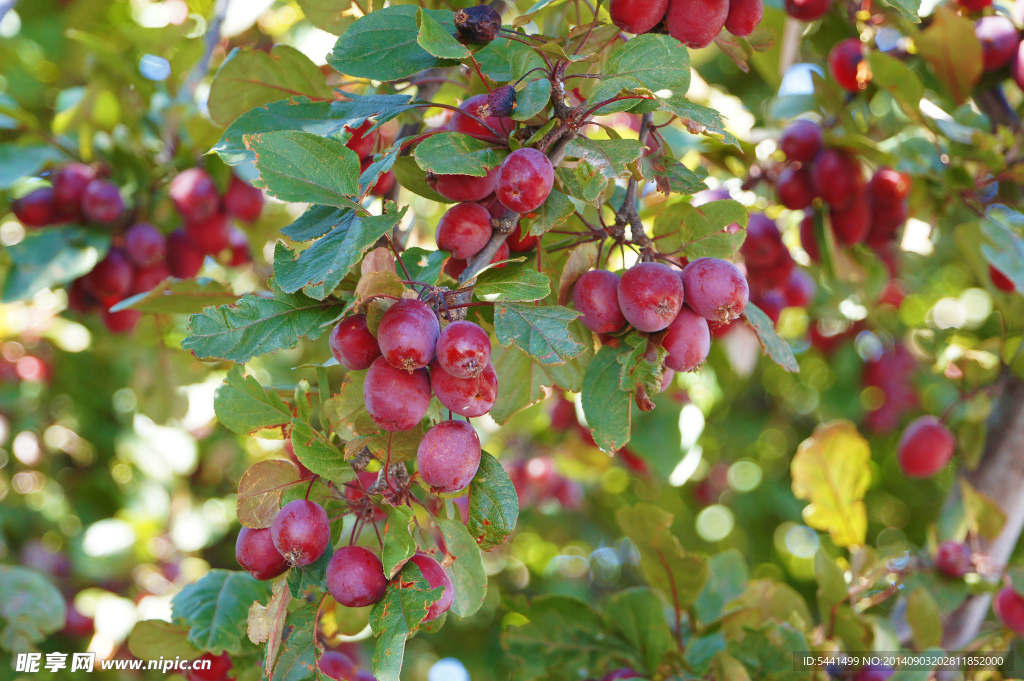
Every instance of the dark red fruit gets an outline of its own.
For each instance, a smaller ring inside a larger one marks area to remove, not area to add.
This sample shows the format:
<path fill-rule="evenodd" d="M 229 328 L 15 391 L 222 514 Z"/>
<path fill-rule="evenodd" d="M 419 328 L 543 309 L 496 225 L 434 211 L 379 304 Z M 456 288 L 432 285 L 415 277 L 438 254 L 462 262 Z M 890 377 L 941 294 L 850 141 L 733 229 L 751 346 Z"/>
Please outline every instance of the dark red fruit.
<path fill-rule="evenodd" d="M 1016 54 L 1021 41 L 1016 28 L 1011 20 L 1003 15 L 996 14 L 980 18 L 975 24 L 975 34 L 982 46 L 983 52 L 983 63 L 985 71 L 996 71 L 1007 65 Z"/>
<path fill-rule="evenodd" d="M 436 346 L 437 361 L 443 370 L 456 378 L 469 379 L 480 375 L 489 363 L 491 351 L 491 342 L 487 333 L 479 325 L 466 321 L 457 321 L 450 324 L 440 332 Z"/>
<path fill-rule="evenodd" d="M 440 422 L 425 433 L 417 449 L 417 467 L 422 480 L 436 493 L 456 493 L 469 486 L 479 467 L 481 456 L 480 440 L 475 430 L 467 421 L 450 420 Z"/>
<path fill-rule="evenodd" d="M 233 677 L 229 677 L 233 664 L 227 652 L 220 655 L 214 655 L 211 653 L 206 653 L 192 662 L 193 666 L 186 675 L 188 681 L 228 681 Z M 209 661 L 211 665 L 207 668 L 197 668 L 195 664 L 201 660 Z"/>
<path fill-rule="evenodd" d="M 752 213 L 749 219 L 746 238 L 741 247 L 741 252 L 748 267 L 755 268 L 764 268 L 769 267 L 778 262 L 780 258 L 788 255 L 788 250 L 782 240 L 782 235 L 775 222 L 761 213 Z"/>
<path fill-rule="evenodd" d="M 507 118 L 515 111 L 516 105 L 516 91 L 512 85 L 506 85 L 493 89 L 487 97 L 487 108 L 490 114 L 498 118 Z"/>
<path fill-rule="evenodd" d="M 168 267 L 172 275 L 177 278 L 186 279 L 196 276 L 202 268 L 205 258 L 204 252 L 197 246 L 183 229 L 177 229 L 167 237 L 167 253 L 166 258 Z"/>
<path fill-rule="evenodd" d="M 759 25 L 763 17 L 763 0 L 730 0 L 728 12 L 725 24 L 725 28 L 733 35 L 741 37 L 749 36 Z"/>
<path fill-rule="evenodd" d="M 424 622 L 428 622 L 436 619 L 450 608 L 454 599 L 454 589 L 451 579 L 440 564 L 434 558 L 418 552 L 409 560 L 419 568 L 424 578 L 432 589 L 443 587 L 441 599 L 428 607 Z"/>
<path fill-rule="evenodd" d="M 867 202 L 862 200 L 855 200 L 844 209 L 832 208 L 829 212 L 830 222 L 837 244 L 841 246 L 848 246 L 863 242 L 867 237 L 871 227 L 869 206 Z"/>
<path fill-rule="evenodd" d="M 684 283 L 686 304 L 695 312 L 710 321 L 723 322 L 739 317 L 745 308 L 749 299 L 749 288 L 746 279 L 738 268 L 730 262 L 715 258 L 700 258 L 690 263 L 683 271 L 682 278 Z"/>
<path fill-rule="evenodd" d="M 816 193 L 834 207 L 844 208 L 862 196 L 864 192 L 864 181 L 860 166 L 856 159 L 839 149 L 826 149 L 815 158 L 812 173 Z"/>
<path fill-rule="evenodd" d="M 807 167 L 788 167 L 782 171 L 776 179 L 775 186 L 780 202 L 786 207 L 792 210 L 801 210 L 810 206 L 816 194 L 812 177 Z"/>
<path fill-rule="evenodd" d="M 786 283 L 782 291 L 787 307 L 798 307 L 805 308 L 809 306 L 815 296 L 816 286 L 814 280 L 807 272 L 802 269 L 794 269 Z"/>
<path fill-rule="evenodd" d="M 807 164 L 812 161 L 822 148 L 824 144 L 824 138 L 822 129 L 820 125 L 812 121 L 804 119 L 798 119 L 792 123 L 784 130 L 780 139 L 780 147 L 789 160 Z"/>
<path fill-rule="evenodd" d="M 911 188 L 911 181 L 910 177 L 891 168 L 881 167 L 875 172 L 867 186 L 868 193 L 871 201 L 881 204 L 890 205 L 898 204 L 908 198 Z"/>
<path fill-rule="evenodd" d="M 307 565 L 315 561 L 322 555 L 330 541 L 330 521 L 325 511 L 319 504 L 303 499 L 297 499 L 286 504 L 276 516 L 270 529 L 273 543 L 277 550 L 293 565 Z"/>
<path fill-rule="evenodd" d="M 487 209 L 478 203 L 463 202 L 451 207 L 441 218 L 436 229 L 435 240 L 439 249 L 449 251 L 455 259 L 468 260 L 482 249 L 487 243 L 492 233 L 491 216 Z"/>
<path fill-rule="evenodd" d="M 390 170 L 381 175 L 370 189 L 370 194 L 377 197 L 385 197 L 389 195 L 397 182 L 394 172 Z"/>
<path fill-rule="evenodd" d="M 487 5 L 483 4 L 460 10 L 455 14 L 456 29 L 461 37 L 470 42 L 479 43 L 489 43 L 495 40 L 501 28 L 501 16 L 496 10 Z"/>
<path fill-rule="evenodd" d="M 342 319 L 332 331 L 329 337 L 329 346 L 334 357 L 349 370 L 363 370 L 369 368 L 375 359 L 382 354 L 377 340 L 368 330 L 365 314 L 357 314 Z"/>
<path fill-rule="evenodd" d="M 375 131 L 371 132 L 370 131 L 374 124 L 371 120 L 366 120 L 357 128 L 353 129 L 348 126 L 344 129 L 353 133 L 352 137 L 347 141 L 346 146 L 362 159 L 372 154 L 379 134 Z"/>
<path fill-rule="evenodd" d="M 777 326 L 781 317 L 782 312 L 787 306 L 785 298 L 782 293 L 774 289 L 758 290 L 751 298 L 751 302 L 763 312 L 771 319 L 773 326 Z"/>
<path fill-rule="evenodd" d="M 522 231 L 522 227 L 519 223 L 508 236 L 506 242 L 511 252 L 521 253 L 533 250 L 538 245 L 539 237 L 528 234 L 524 236 Z"/>
<path fill-rule="evenodd" d="M 1016 289 L 1014 282 L 1004 274 L 993 266 L 989 265 L 989 275 L 994 286 L 998 289 L 1005 292 L 1014 292 Z"/>
<path fill-rule="evenodd" d="M 906 201 L 890 205 L 870 201 L 870 228 L 866 243 L 876 249 L 882 249 L 899 239 L 899 229 L 905 222 L 908 216 L 908 210 Z"/>
<path fill-rule="evenodd" d="M 91 294 L 102 301 L 120 300 L 130 292 L 132 285 L 133 269 L 122 251 L 113 248 L 103 260 L 99 262 L 89 274 L 85 275 L 86 286 Z"/>
<path fill-rule="evenodd" d="M 785 0 L 785 8 L 787 13 L 791 16 L 799 20 L 807 22 L 814 21 L 827 13 L 831 6 L 831 0 Z"/>
<path fill-rule="evenodd" d="M 855 674 L 854 681 L 887 681 L 895 674 L 895 670 L 891 667 L 884 665 L 877 665 L 871 664 L 863 667 Z"/>
<path fill-rule="evenodd" d="M 228 248 L 230 241 L 230 226 L 226 215 L 217 214 L 206 220 L 199 222 L 186 222 L 185 231 L 195 245 L 207 255 L 215 255 Z"/>
<path fill-rule="evenodd" d="M 480 201 L 494 192 L 498 184 L 499 168 L 494 168 L 487 172 L 487 176 L 479 177 L 464 175 L 428 175 L 427 182 L 438 194 L 451 201 L 464 202 Z"/>
<path fill-rule="evenodd" d="M 109 331 L 120 334 L 128 333 L 134 330 L 141 318 L 141 313 L 133 309 L 125 309 L 116 312 L 112 312 L 108 310 L 103 310 L 101 314 L 102 321 Z"/>
<path fill-rule="evenodd" d="M 25 227 L 43 227 L 54 223 L 57 219 L 57 212 L 54 200 L 54 190 L 49 187 L 41 187 L 22 197 L 11 202 L 11 209 L 15 216 Z"/>
<path fill-rule="evenodd" d="M 431 388 L 443 406 L 454 413 L 471 418 L 481 416 L 489 412 L 497 399 L 497 377 L 493 365 L 488 363 L 479 376 L 466 379 L 457 378 L 446 371 L 436 361 L 430 365 Z"/>
<path fill-rule="evenodd" d="M 1024 636 L 1024 597 L 1011 586 L 1007 586 L 998 592 L 993 603 L 993 609 L 1003 625 L 1015 633 Z"/>
<path fill-rule="evenodd" d="M 367 410 L 377 426 L 389 431 L 402 431 L 411 429 L 418 425 L 426 414 L 431 398 L 430 379 L 426 370 L 420 369 L 410 372 L 395 368 L 383 357 L 378 357 L 371 365 L 365 377 L 364 390 L 364 401 Z"/>
<path fill-rule="evenodd" d="M 829 53 L 828 60 L 830 71 L 834 79 L 845 89 L 851 92 L 857 92 L 862 88 L 858 75 L 860 65 L 863 60 L 863 49 L 859 38 L 849 38 L 836 44 Z"/>
<path fill-rule="evenodd" d="M 710 350 L 711 337 L 707 319 L 694 313 L 690 308 L 684 305 L 666 331 L 662 344 L 669 354 L 665 359 L 665 366 L 675 371 L 686 372 L 691 371 L 705 361 Z"/>
<path fill-rule="evenodd" d="M 93 180 L 84 189 L 81 199 L 81 212 L 88 221 L 99 224 L 108 225 L 117 221 L 124 212 L 124 204 L 117 186 L 105 180 Z"/>
<path fill-rule="evenodd" d="M 949 577 L 959 579 L 973 571 L 973 566 L 971 558 L 971 551 L 969 545 L 963 542 L 949 540 L 941 543 L 936 551 L 935 564 L 938 571 Z"/>
<path fill-rule="evenodd" d="M 70 163 L 54 171 L 52 179 L 54 198 L 57 209 L 61 214 L 76 215 L 80 209 L 82 196 L 86 187 L 95 177 L 95 172 L 90 166 L 79 163 Z"/>
<path fill-rule="evenodd" d="M 224 197 L 224 210 L 228 216 L 244 222 L 253 222 L 259 218 L 264 205 L 264 199 L 262 191 L 233 175 Z"/>
<path fill-rule="evenodd" d="M 554 168 L 546 155 L 534 148 L 521 148 L 511 153 L 501 165 L 496 192 L 498 199 L 505 207 L 518 213 L 530 213 L 544 204 L 553 186 L 554 176 Z"/>
<path fill-rule="evenodd" d="M 507 134 L 513 130 L 515 125 L 511 119 L 491 116 L 489 107 L 487 94 L 481 94 L 468 98 L 457 108 L 471 115 L 455 112 L 448 124 L 450 130 L 456 132 L 487 137 L 493 137 L 497 134 Z M 494 131 L 489 129 L 479 121 L 471 116 L 483 119 Z"/>
<path fill-rule="evenodd" d="M 813 213 L 805 216 L 801 221 L 799 228 L 801 246 L 808 255 L 812 262 L 820 262 L 820 251 L 815 234 L 815 221 Z"/>
<path fill-rule="evenodd" d="M 177 175 L 171 182 L 169 188 L 170 197 L 180 215 L 188 222 L 200 222 L 208 220 L 218 213 L 220 204 L 220 197 L 216 186 L 210 175 L 200 168 L 190 168 Z"/>
<path fill-rule="evenodd" d="M 612 22 L 625 32 L 635 34 L 642 34 L 646 33 L 658 25 L 666 15 L 669 5 L 669 0 L 611 0 L 608 7 Z"/>
<path fill-rule="evenodd" d="M 949 429 L 935 416 L 922 416 L 910 423 L 904 431 L 898 445 L 898 460 L 903 471 L 907 476 L 920 478 L 932 476 L 944 468 L 950 461 L 955 451 L 956 441 Z"/>
<path fill-rule="evenodd" d="M 388 582 L 380 559 L 368 549 L 356 546 L 346 546 L 337 550 L 330 559 L 326 572 L 326 583 L 331 596 L 340 604 L 347 607 L 362 607 L 378 603 L 384 596 Z"/>
<path fill-rule="evenodd" d="M 619 304 L 618 296 L 619 276 L 606 270 L 593 270 L 582 275 L 576 283 L 573 293 L 573 303 L 577 311 L 583 314 L 580 320 L 584 326 L 596 333 L 611 333 L 622 329 L 627 323 Z"/>
<path fill-rule="evenodd" d="M 358 672 L 358 668 L 355 662 L 348 656 L 343 653 L 337 651 L 329 650 L 324 653 L 318 662 L 318 666 L 320 673 L 336 681 L 356 681 Z"/>
<path fill-rule="evenodd" d="M 639 263 L 622 274 L 617 290 L 617 296 L 621 312 L 627 321 L 636 329 L 646 332 L 660 331 L 668 326 L 678 313 L 683 303 L 684 287 L 679 274 L 662 263 Z"/>
<path fill-rule="evenodd" d="M 666 17 L 666 21 L 669 34 L 690 48 L 703 48 L 710 44 L 718 36 L 725 24 L 729 9 L 729 0 L 671 0 Z"/>
<path fill-rule="evenodd" d="M 992 0 L 958 0 L 958 4 L 966 9 L 973 11 L 979 11 L 993 4 Z"/>
<path fill-rule="evenodd" d="M 235 556 L 238 563 L 257 579 L 263 581 L 269 580 L 279 576 L 289 569 L 289 563 L 274 545 L 270 528 L 256 529 L 242 527 L 236 539 Z"/>
<path fill-rule="evenodd" d="M 137 267 L 145 268 L 153 266 L 160 262 L 164 259 L 166 251 L 166 240 L 163 234 L 153 225 L 146 223 L 137 223 L 125 231 L 125 251 L 130 261 Z"/>
<path fill-rule="evenodd" d="M 437 316 L 431 308 L 419 300 L 406 299 L 399 301 L 386 311 L 381 319 L 377 333 L 378 342 L 384 358 L 395 367 L 406 371 L 410 371 L 427 366 L 435 355 L 436 344 L 440 333 L 440 328 Z"/>
<path fill-rule="evenodd" d="M 252 253 L 248 238 L 244 232 L 234 225 L 229 226 L 228 243 L 230 255 L 228 261 L 228 265 L 232 267 L 240 267 L 252 263 Z"/>

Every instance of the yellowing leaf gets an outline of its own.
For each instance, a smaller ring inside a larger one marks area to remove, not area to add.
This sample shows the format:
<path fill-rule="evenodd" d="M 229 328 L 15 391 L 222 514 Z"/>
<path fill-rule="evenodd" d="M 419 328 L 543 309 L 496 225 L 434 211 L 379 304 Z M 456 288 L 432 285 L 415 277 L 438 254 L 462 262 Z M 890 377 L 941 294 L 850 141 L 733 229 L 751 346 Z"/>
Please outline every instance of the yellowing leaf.
<path fill-rule="evenodd" d="M 850 421 L 838 420 L 820 425 L 809 438 L 800 444 L 791 465 L 792 487 L 795 496 L 810 502 L 803 512 L 804 519 L 811 527 L 829 532 L 834 543 L 846 547 L 864 544 L 867 530 L 866 508 L 862 500 L 870 482 L 870 446 Z"/>

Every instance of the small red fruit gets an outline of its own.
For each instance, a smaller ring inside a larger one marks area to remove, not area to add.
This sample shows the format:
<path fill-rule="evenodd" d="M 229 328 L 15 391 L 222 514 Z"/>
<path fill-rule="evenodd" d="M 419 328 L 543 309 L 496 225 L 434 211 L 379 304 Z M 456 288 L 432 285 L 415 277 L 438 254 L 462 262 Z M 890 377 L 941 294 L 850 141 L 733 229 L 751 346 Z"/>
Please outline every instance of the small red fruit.
<path fill-rule="evenodd" d="M 452 175 L 428 175 L 427 182 L 437 193 L 449 200 L 459 202 L 470 202 L 483 200 L 494 192 L 498 184 L 499 168 L 493 168 L 483 177 L 456 174 Z"/>
<path fill-rule="evenodd" d="M 166 258 L 168 267 L 172 275 L 177 278 L 184 279 L 191 278 L 197 275 L 202 268 L 205 258 L 205 254 L 188 235 L 183 229 L 177 229 L 167 237 L 167 253 Z"/>
<path fill-rule="evenodd" d="M 834 79 L 845 89 L 851 92 L 858 92 L 861 88 L 861 83 L 858 76 L 860 65 L 863 60 L 863 49 L 859 38 L 850 38 L 840 42 L 833 47 L 829 54 L 828 60 L 830 71 Z"/>
<path fill-rule="evenodd" d="M 409 560 L 419 568 L 424 578 L 432 589 L 443 587 L 441 599 L 428 607 L 424 622 L 428 622 L 436 619 L 450 608 L 454 600 L 454 589 L 452 581 L 441 565 L 434 558 L 418 552 Z"/>
<path fill-rule="evenodd" d="M 617 294 L 620 310 L 627 321 L 636 329 L 646 332 L 660 331 L 668 326 L 677 315 L 683 303 L 684 291 L 683 283 L 678 273 L 664 264 L 649 262 L 635 265 L 624 273 L 620 279 Z"/>
<path fill-rule="evenodd" d="M 443 370 L 456 378 L 467 379 L 479 376 L 490 362 L 491 342 L 486 332 L 479 325 L 466 321 L 457 321 L 450 324 L 440 333 L 436 346 L 437 361 Z"/>
<path fill-rule="evenodd" d="M 371 365 L 365 377 L 364 390 L 364 403 L 369 414 L 377 426 L 389 431 L 399 431 L 410 430 L 419 424 L 428 411 L 431 395 L 430 379 L 426 370 L 418 369 L 411 372 L 395 368 L 383 357 L 378 357 Z"/>
<path fill-rule="evenodd" d="M 935 563 L 936 567 L 940 572 L 949 577 L 959 579 L 973 571 L 973 566 L 971 558 L 971 551 L 969 545 L 963 542 L 949 540 L 941 543 L 936 551 Z"/>
<path fill-rule="evenodd" d="M 11 209 L 17 219 L 24 225 L 28 227 L 45 227 L 57 221 L 57 211 L 54 201 L 54 190 L 49 187 L 43 187 L 33 191 L 21 198 L 14 200 L 11 205 Z"/>
<path fill-rule="evenodd" d="M 230 241 L 230 227 L 227 217 L 221 214 L 217 214 L 201 222 L 186 222 L 185 231 L 195 245 L 208 255 L 215 255 L 228 248 Z"/>
<path fill-rule="evenodd" d="M 812 177 L 810 171 L 805 167 L 788 167 L 781 172 L 776 179 L 775 186 L 780 202 L 786 207 L 792 210 L 801 210 L 810 206 L 816 194 Z"/>
<path fill-rule="evenodd" d="M 285 505 L 276 516 L 270 529 L 273 543 L 277 550 L 293 565 L 307 565 L 315 561 L 322 555 L 330 541 L 330 521 L 325 511 L 319 504 L 303 499 L 297 499 Z"/>
<path fill-rule="evenodd" d="M 384 597 L 388 582 L 380 558 L 366 548 L 355 546 L 346 546 L 335 551 L 328 564 L 326 572 L 326 583 L 331 596 L 340 604 L 347 607 L 363 607 L 377 603 Z"/>
<path fill-rule="evenodd" d="M 821 17 L 829 11 L 832 0 L 785 0 L 785 8 L 787 13 L 791 16 L 799 20 L 806 22 L 813 21 Z"/>
<path fill-rule="evenodd" d="M 437 316 L 429 306 L 418 300 L 406 299 L 397 302 L 386 311 L 381 319 L 377 332 L 377 339 L 384 358 L 395 367 L 406 371 L 410 371 L 427 366 L 434 357 L 440 328 Z"/>
<path fill-rule="evenodd" d="M 178 174 L 171 182 L 169 188 L 170 197 L 180 215 L 188 222 L 200 222 L 211 219 L 219 211 L 220 197 L 216 186 L 210 175 L 200 168 L 190 168 Z"/>
<path fill-rule="evenodd" d="M 710 350 L 711 337 L 707 320 L 684 305 L 676 317 L 666 330 L 662 344 L 669 354 L 665 359 L 665 366 L 672 370 L 683 372 L 690 372 L 705 361 Z"/>
<path fill-rule="evenodd" d="M 469 486 L 477 472 L 481 458 L 481 449 L 479 437 L 475 430 L 467 421 L 457 420 L 441 421 L 425 433 L 417 449 L 417 467 L 423 482 L 430 486 L 433 491 L 441 493 L 458 493 Z"/>
<path fill-rule="evenodd" d="M 92 180 L 85 188 L 81 197 L 81 212 L 88 221 L 103 225 L 108 225 L 117 221 L 124 212 L 124 204 L 117 186 L 105 180 Z"/>
<path fill-rule="evenodd" d="M 468 260 L 482 249 L 487 243 L 492 233 L 491 216 L 487 209 L 478 203 L 463 202 L 451 207 L 442 217 L 438 223 L 435 240 L 439 249 L 449 251 L 454 258 Z"/>
<path fill-rule="evenodd" d="M 824 146 L 824 138 L 821 126 L 815 122 L 805 119 L 798 119 L 792 123 L 784 130 L 780 139 L 780 147 L 789 160 L 804 163 L 810 163 Z"/>
<path fill-rule="evenodd" d="M 666 19 L 669 34 L 690 48 L 696 49 L 705 47 L 715 40 L 725 25 L 730 5 L 729 0 L 671 0 Z"/>
<path fill-rule="evenodd" d="M 274 545 L 270 528 L 256 529 L 242 527 L 239 532 L 236 541 L 235 553 L 236 561 L 254 577 L 259 580 L 264 581 L 272 579 L 286 572 L 290 567 L 287 560 Z"/>
<path fill-rule="evenodd" d="M 235 176 L 233 176 L 224 197 L 224 209 L 227 215 L 241 221 L 250 223 L 258 220 L 264 205 L 263 192 Z"/>
<path fill-rule="evenodd" d="M 511 153 L 501 165 L 496 192 L 499 201 L 507 208 L 519 213 L 529 213 L 539 208 L 547 199 L 553 186 L 554 178 L 554 168 L 547 156 L 538 150 L 530 147 L 519 149 Z"/>
<path fill-rule="evenodd" d="M 609 11 L 612 22 L 622 30 L 628 33 L 637 34 L 642 34 L 646 33 L 658 25 L 668 12 L 669 0 L 610 0 Z"/>
<path fill-rule="evenodd" d="M 994 600 L 993 609 L 1003 625 L 1015 633 L 1024 636 L 1024 597 L 1011 586 L 1007 586 L 998 592 Z"/>
<path fill-rule="evenodd" d="M 596 333 L 611 333 L 622 329 L 627 323 L 619 305 L 617 290 L 620 282 L 619 275 L 605 270 L 591 270 L 582 275 L 575 285 L 573 296 L 574 307 L 584 315 L 579 319 L 583 325 Z"/>
<path fill-rule="evenodd" d="M 376 338 L 368 331 L 365 314 L 357 314 L 342 319 L 332 331 L 329 337 L 329 346 L 334 357 L 349 370 L 361 370 L 368 369 L 375 359 L 382 354 Z"/>
<path fill-rule="evenodd" d="M 749 299 L 749 286 L 741 271 L 733 264 L 727 261 L 715 258 L 700 258 L 690 263 L 683 271 L 682 278 L 685 289 L 685 299 L 688 306 L 695 312 L 710 321 L 722 322 L 737 318 L 743 313 Z"/>
<path fill-rule="evenodd" d="M 954 454 L 956 442 L 952 432 L 935 416 L 922 416 L 910 423 L 904 431 L 898 445 L 898 459 L 904 473 L 911 477 L 923 478 L 932 476 L 944 468 L 949 462 Z"/>

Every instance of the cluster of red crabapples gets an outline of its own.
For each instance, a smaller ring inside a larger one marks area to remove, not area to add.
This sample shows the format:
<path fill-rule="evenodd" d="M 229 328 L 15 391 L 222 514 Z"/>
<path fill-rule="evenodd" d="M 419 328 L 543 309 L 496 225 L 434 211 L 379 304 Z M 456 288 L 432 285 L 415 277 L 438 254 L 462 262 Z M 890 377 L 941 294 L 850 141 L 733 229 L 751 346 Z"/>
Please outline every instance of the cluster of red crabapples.
<path fill-rule="evenodd" d="M 582 315 L 580 321 L 593 332 L 604 335 L 620 332 L 628 326 L 638 331 L 654 335 L 650 339 L 668 351 L 664 362 L 666 374 L 662 387 L 667 385 L 673 371 L 690 372 L 704 362 L 710 350 L 711 337 L 709 323 L 724 324 L 738 318 L 746 308 L 749 296 L 748 283 L 741 271 L 731 262 L 715 258 L 698 258 L 679 271 L 659 262 L 640 262 L 620 275 L 606 270 L 591 270 L 582 275 L 576 283 L 573 293 L 574 306 Z"/>
<path fill-rule="evenodd" d="M 690 48 L 703 48 L 715 40 L 724 28 L 734 36 L 745 37 L 753 33 L 763 18 L 763 1 L 758 0 L 610 0 L 609 11 L 613 23 L 625 32 L 636 34 L 655 32 L 665 32 Z"/>
<path fill-rule="evenodd" d="M 112 313 L 109 308 L 127 297 L 149 291 L 169 277 L 192 278 L 199 272 L 207 255 L 219 257 L 229 266 L 242 266 L 252 261 L 248 238 L 230 220 L 254 222 L 262 211 L 264 200 L 260 191 L 234 176 L 223 196 L 212 178 L 202 169 L 190 168 L 177 175 L 169 184 L 169 197 L 185 225 L 167 234 L 148 222 L 133 222 L 125 228 L 124 222 L 130 218 L 117 186 L 99 177 L 93 167 L 79 163 L 70 163 L 55 170 L 50 176 L 51 186 L 37 189 L 12 203 L 12 211 L 25 226 L 38 228 L 56 224 L 79 222 L 103 228 L 113 233 L 113 246 L 106 256 L 90 271 L 68 286 L 68 305 L 71 312 L 98 313 L 109 330 L 119 333 L 129 333 L 139 321 L 140 312 L 128 309 Z"/>

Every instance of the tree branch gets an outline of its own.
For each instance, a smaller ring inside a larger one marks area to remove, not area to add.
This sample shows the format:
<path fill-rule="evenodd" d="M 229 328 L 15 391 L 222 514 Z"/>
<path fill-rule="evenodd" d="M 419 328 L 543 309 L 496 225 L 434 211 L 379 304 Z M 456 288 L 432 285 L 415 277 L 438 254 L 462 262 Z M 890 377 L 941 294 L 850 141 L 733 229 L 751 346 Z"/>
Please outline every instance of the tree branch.
<path fill-rule="evenodd" d="M 644 230 L 638 213 L 637 204 L 638 181 L 635 177 L 631 177 L 628 182 L 624 200 L 622 205 L 616 216 L 613 237 L 620 241 L 624 239 L 624 225 L 630 224 L 632 242 L 639 246 L 645 253 L 653 249 L 653 243 Z M 651 130 L 653 116 L 650 112 L 642 116 L 639 138 L 642 154 Z"/>

